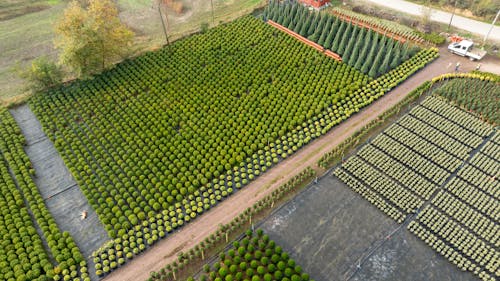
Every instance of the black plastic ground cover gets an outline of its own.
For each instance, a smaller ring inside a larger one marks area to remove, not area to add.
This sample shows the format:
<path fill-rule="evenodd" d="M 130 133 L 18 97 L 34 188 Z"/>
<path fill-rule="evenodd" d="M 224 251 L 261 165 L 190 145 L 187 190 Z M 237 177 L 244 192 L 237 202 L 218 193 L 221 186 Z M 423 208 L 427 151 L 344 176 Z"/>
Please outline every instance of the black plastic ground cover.
<path fill-rule="evenodd" d="M 53 144 L 43 131 L 40 123 L 27 104 L 25 104 L 10 110 L 26 139 L 25 150 L 32 163 L 36 173 L 34 180 L 44 200 L 47 207 L 61 230 L 69 232 L 77 245 L 89 264 L 89 268 L 93 268 L 93 264 L 91 256 L 92 252 L 102 246 L 109 238 L 97 215 L 90 205 L 58 153 Z M 92 280 L 98 280 L 93 269 L 89 271 Z M 81 219 L 82 212 L 87 212 L 87 218 Z"/>

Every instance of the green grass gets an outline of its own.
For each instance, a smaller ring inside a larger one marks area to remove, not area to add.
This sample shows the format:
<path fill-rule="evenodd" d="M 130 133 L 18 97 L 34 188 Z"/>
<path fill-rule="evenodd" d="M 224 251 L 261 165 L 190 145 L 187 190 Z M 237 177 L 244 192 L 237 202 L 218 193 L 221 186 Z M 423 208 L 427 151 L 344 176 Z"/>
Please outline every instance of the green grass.
<path fill-rule="evenodd" d="M 23 81 L 19 78 L 17 69 L 28 66 L 34 58 L 44 55 L 48 55 L 55 59 L 57 53 L 53 47 L 53 24 L 61 14 L 67 1 L 57 0 L 0 0 L 0 82 L 2 86 L 0 90 L 0 102 L 8 103 L 17 101 L 23 94 Z M 133 51 L 139 53 L 147 49 L 155 48 L 166 43 L 157 7 L 152 6 L 152 0 L 118 0 L 122 18 L 136 33 L 136 43 Z M 190 1 L 184 0 L 188 8 L 185 14 L 179 16 L 169 13 L 169 23 L 168 34 L 171 41 L 199 30 L 202 23 L 209 23 L 212 27 L 212 19 L 210 2 L 205 0 L 196 0 Z M 263 0 L 214 0 L 215 16 L 215 24 L 229 21 L 251 11 L 266 1 Z M 5 20 L 1 20 L 1 12 L 18 10 L 32 5 L 46 5 L 45 9 L 21 15 Z"/>
<path fill-rule="evenodd" d="M 20 16 L 4 21 L 0 21 L 0 61 L 0 83 L 3 85 L 0 88 L 0 99 L 7 99 L 21 94 L 23 86 L 22 81 L 18 76 L 15 68 L 26 66 L 33 59 L 39 56 L 44 55 L 54 56 L 55 52 L 53 48 L 53 24 L 63 9 L 63 5 L 56 5 L 41 11 Z"/>
<path fill-rule="evenodd" d="M 27 14 L 40 11 L 49 8 L 53 5 L 59 4 L 60 0 L 2 0 L 0 3 L 0 21 L 2 21 L 18 17 Z"/>

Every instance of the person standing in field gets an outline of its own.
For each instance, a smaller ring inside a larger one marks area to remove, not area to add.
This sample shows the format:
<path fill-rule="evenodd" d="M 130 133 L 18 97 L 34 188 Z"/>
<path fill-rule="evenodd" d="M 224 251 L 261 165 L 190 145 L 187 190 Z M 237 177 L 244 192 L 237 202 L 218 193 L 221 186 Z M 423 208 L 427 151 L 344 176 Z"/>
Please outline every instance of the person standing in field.
<path fill-rule="evenodd" d="M 458 72 L 459 70 L 460 64 L 458 61 L 455 67 L 455 72 Z"/>

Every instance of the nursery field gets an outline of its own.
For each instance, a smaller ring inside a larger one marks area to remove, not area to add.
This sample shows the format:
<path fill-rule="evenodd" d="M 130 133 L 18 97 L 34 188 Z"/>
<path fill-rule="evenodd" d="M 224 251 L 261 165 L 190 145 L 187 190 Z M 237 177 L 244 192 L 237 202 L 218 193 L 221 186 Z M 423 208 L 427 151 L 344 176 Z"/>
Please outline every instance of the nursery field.
<path fill-rule="evenodd" d="M 473 100 L 457 93 L 457 86 L 467 82 L 468 87 L 475 89 L 476 97 L 498 94 L 498 84 L 488 81 L 455 79 L 445 82 L 420 104 L 361 148 L 357 153 L 335 170 L 334 174 L 351 188 L 390 217 L 399 223 L 408 224 L 408 229 L 443 256 L 462 270 L 472 272 L 482 280 L 493 280 L 499 277 L 500 256 L 498 234 L 500 192 L 497 177 L 500 169 L 499 156 L 498 133 L 494 127 L 478 117 L 494 120 L 498 107 L 498 103 L 488 104 L 491 99 Z M 441 96 L 449 97 L 453 102 L 475 113 L 475 114 L 453 105 Z"/>
<path fill-rule="evenodd" d="M 0 108 L 0 169 L 1 173 L 0 182 L 0 244 L 0 280 L 76 280 L 75 278 L 88 281 L 87 267 L 83 256 L 68 232 L 62 232 L 47 209 L 44 201 L 33 181 L 34 173 L 31 163 L 24 151 L 25 140 L 19 128 L 10 113 L 4 108 Z"/>
<path fill-rule="evenodd" d="M 347 19 L 343 20 L 341 16 L 324 13 L 311 13 L 309 9 L 293 1 L 294 5 L 285 5 L 281 4 L 277 1 L 271 1 L 264 11 L 264 17 L 277 23 L 318 44 L 323 47 L 336 53 L 342 57 L 343 62 L 351 66 L 372 77 L 377 77 L 395 68 L 418 52 L 419 47 L 407 40 L 397 40 L 391 37 L 385 36 L 386 32 L 377 32 L 370 28 L 363 26 L 357 25 Z"/>
<path fill-rule="evenodd" d="M 336 177 L 329 174 L 310 186 L 290 202 L 265 219 L 259 226 L 297 262 L 310 277 L 318 281 L 343 280 L 375 280 L 393 281 L 408 280 L 451 281 L 469 281 L 473 278 L 472 274 L 462 272 L 410 233 L 402 228 L 393 220 L 377 210 L 376 207 L 355 193 Z"/>
<path fill-rule="evenodd" d="M 197 279 L 201 281 L 206 280 L 280 280 L 306 281 L 311 280 L 308 273 L 304 272 L 301 266 L 294 261 L 284 249 L 271 239 L 260 228 L 254 234 L 250 229 L 241 240 L 233 242 L 228 248 L 219 255 L 218 259 L 211 264 L 206 264 Z M 187 280 L 195 280 L 193 278 Z"/>
<path fill-rule="evenodd" d="M 96 254 L 96 262 L 105 261 L 104 267 L 96 268 L 98 275 L 106 274 L 181 226 L 200 215 L 274 165 L 382 95 L 438 56 L 435 49 L 422 49 L 396 67 L 375 80 L 344 63 L 337 62 L 253 17 L 247 16 L 238 20 L 176 42 L 168 47 L 122 63 L 92 80 L 76 82 L 30 99 L 30 105 L 40 121 L 46 134 L 54 143 L 90 204 L 94 208 L 112 241 Z M 111 248 L 121 252 L 121 257 L 104 254 Z"/>

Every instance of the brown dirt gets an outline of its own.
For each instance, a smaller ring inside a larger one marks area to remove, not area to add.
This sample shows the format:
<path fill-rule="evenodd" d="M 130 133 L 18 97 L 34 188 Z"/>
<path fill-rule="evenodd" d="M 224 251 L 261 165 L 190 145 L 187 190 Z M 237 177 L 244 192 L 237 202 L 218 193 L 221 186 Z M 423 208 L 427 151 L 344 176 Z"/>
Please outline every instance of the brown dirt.
<path fill-rule="evenodd" d="M 158 271 L 167 264 L 174 261 L 180 251 L 186 252 L 217 230 L 219 225 L 228 223 L 235 217 L 259 200 L 263 198 L 290 178 L 304 169 L 308 166 L 314 167 L 321 156 L 328 152 L 358 130 L 404 98 L 407 94 L 423 82 L 441 74 L 453 71 L 457 60 L 461 63 L 464 69 L 473 69 L 477 63 L 469 62 L 467 59 L 452 55 L 444 49 L 439 52 L 443 55 L 424 69 L 411 77 L 406 81 L 371 105 L 348 119 L 325 135 L 317 139 L 278 165 L 268 171 L 247 186 L 194 221 L 186 225 L 166 239 L 161 241 L 148 251 L 132 260 L 122 267 L 114 271 L 103 280 L 108 281 L 137 281 L 146 280 L 152 271 Z M 489 64 L 498 65 L 498 62 L 487 62 Z"/>

